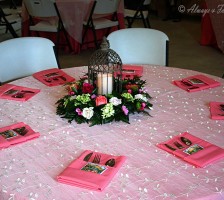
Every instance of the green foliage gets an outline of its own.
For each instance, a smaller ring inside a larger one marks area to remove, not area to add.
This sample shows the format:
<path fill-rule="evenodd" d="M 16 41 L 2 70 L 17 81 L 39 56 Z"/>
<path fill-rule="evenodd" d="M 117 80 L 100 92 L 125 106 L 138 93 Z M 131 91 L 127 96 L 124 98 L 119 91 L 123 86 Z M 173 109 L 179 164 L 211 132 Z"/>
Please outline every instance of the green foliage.
<path fill-rule="evenodd" d="M 141 112 L 150 116 L 152 116 L 145 110 L 149 110 L 152 108 L 152 104 L 148 101 L 151 97 L 144 89 L 146 81 L 140 79 L 140 77 L 136 77 L 133 79 L 126 79 L 122 81 L 122 92 L 113 91 L 112 94 L 99 96 L 96 94 L 97 88 L 88 83 L 87 84 L 85 79 L 80 79 L 79 81 L 67 84 L 66 86 L 69 94 L 60 99 L 56 103 L 57 107 L 56 110 L 56 114 L 68 120 L 69 124 L 70 123 L 75 120 L 77 124 L 85 123 L 89 123 L 90 126 L 99 125 L 105 124 L 114 121 L 121 121 L 129 124 L 129 115 L 132 114 Z M 100 98 L 104 100 L 103 104 L 98 103 Z M 84 93 L 83 91 L 89 91 Z"/>

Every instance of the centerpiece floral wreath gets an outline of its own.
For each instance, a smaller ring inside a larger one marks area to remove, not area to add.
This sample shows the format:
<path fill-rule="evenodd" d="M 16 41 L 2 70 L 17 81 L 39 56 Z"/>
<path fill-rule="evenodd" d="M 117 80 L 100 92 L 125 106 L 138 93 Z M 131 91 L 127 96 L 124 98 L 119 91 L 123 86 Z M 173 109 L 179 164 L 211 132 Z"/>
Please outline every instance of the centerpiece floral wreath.
<path fill-rule="evenodd" d="M 104 124 L 109 123 L 113 121 L 121 121 L 129 123 L 129 115 L 132 114 L 141 112 L 150 116 L 149 112 L 147 110 L 152 110 L 152 105 L 148 100 L 152 98 L 147 92 L 145 88 L 146 81 L 140 79 L 142 78 L 136 76 L 132 79 L 126 79 L 122 80 L 122 92 L 113 91 L 112 94 L 104 95 L 97 95 L 97 88 L 92 85 L 88 81 L 87 77 L 84 77 L 79 80 L 75 82 L 68 83 L 65 85 L 68 92 L 68 94 L 56 102 L 57 106 L 56 113 L 62 117 L 67 119 L 70 124 L 74 120 L 79 124 L 84 123 L 88 123 L 92 126 L 99 124 Z"/>

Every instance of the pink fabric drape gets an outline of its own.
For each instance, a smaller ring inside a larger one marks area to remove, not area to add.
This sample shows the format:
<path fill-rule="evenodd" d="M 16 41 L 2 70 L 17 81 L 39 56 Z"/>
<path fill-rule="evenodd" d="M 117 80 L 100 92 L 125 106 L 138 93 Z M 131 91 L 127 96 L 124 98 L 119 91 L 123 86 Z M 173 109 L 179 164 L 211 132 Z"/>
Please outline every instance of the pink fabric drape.
<path fill-rule="evenodd" d="M 224 53 L 224 33 L 223 29 L 224 25 L 224 17 L 223 13 L 224 9 L 223 1 L 221 0 L 205 0 L 206 4 L 206 10 L 207 8 L 209 12 L 203 17 L 202 22 L 204 25 L 202 28 L 202 36 L 201 43 L 204 44 L 206 43 L 206 38 L 207 40 L 207 45 L 208 43 L 211 45 L 215 46 L 215 41 L 216 38 L 217 45 L 220 50 Z M 211 19 L 211 24 L 213 26 L 209 28 L 209 25 Z M 207 37 L 203 36 L 203 34 L 207 35 Z M 214 31 L 214 35 L 213 37 L 213 30 Z M 214 40 L 214 36 L 216 37 L 215 38 Z"/>
<path fill-rule="evenodd" d="M 93 2 L 93 0 L 55 0 L 56 3 L 66 30 L 69 36 L 69 40 L 72 47 L 74 53 L 79 53 L 80 51 L 80 44 L 82 40 L 83 21 L 90 10 L 91 5 Z M 22 6 L 22 36 L 28 36 L 29 34 L 29 29 L 28 14 L 24 4 Z M 123 12 L 124 14 L 124 9 L 123 0 L 121 0 L 119 5 L 118 12 L 118 20 L 120 25 L 120 29 L 125 28 L 124 17 Z M 56 42 L 56 34 L 47 32 L 44 32 L 40 33 L 40 37 L 45 37 L 50 39 L 54 42 Z M 97 30 L 97 36 L 100 40 L 105 34 L 105 30 Z M 87 40 L 89 41 L 93 41 L 92 31 L 89 31 L 87 36 Z M 90 43 L 86 45 L 83 45 L 83 49 L 94 47 L 94 43 Z M 61 43 L 65 43 L 65 39 L 63 34 L 61 34 Z M 113 28 L 110 30 L 113 31 L 117 29 Z M 32 32 L 31 35 L 36 35 L 36 34 Z"/>

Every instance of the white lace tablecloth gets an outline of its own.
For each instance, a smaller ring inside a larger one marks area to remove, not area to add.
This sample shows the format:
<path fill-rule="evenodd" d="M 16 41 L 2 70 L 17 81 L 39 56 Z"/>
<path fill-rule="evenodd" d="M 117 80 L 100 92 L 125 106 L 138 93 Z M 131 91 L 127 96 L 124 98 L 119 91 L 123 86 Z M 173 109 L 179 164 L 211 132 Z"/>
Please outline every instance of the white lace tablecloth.
<path fill-rule="evenodd" d="M 210 120 L 209 101 L 224 102 L 224 79 L 208 75 L 221 83 L 220 87 L 193 93 L 189 93 L 175 86 L 171 82 L 178 79 L 197 74 L 198 72 L 168 67 L 148 66 L 144 69 L 143 79 L 147 80 L 147 88 L 152 97 L 153 109 L 151 113 L 152 117 L 138 114 L 130 116 L 130 124 L 120 122 L 90 127 L 86 124 L 78 125 L 74 122 L 70 124 L 64 119 L 57 115 L 55 102 L 66 94 L 64 86 L 48 87 L 31 76 L 12 82 L 18 85 L 41 89 L 41 92 L 26 102 L 22 102 L 0 99 L 0 128 L 18 122 L 24 122 L 42 135 L 37 139 L 5 149 L 0 150 L 0 200 L 6 200 L 89 200 L 97 200 L 101 199 L 108 200 L 133 200 L 142 199 L 158 200 L 163 199 L 196 200 L 224 200 L 224 159 L 205 168 L 196 168 L 185 162 L 156 147 L 156 144 L 185 131 L 219 146 L 224 148 L 224 120 Z M 103 192 L 97 192 L 58 183 L 55 178 L 61 172 L 86 149 L 116 155 L 127 155 L 127 160 L 108 186 Z M 78 79 L 81 74 L 86 71 L 87 67 L 65 69 L 70 75 Z"/>

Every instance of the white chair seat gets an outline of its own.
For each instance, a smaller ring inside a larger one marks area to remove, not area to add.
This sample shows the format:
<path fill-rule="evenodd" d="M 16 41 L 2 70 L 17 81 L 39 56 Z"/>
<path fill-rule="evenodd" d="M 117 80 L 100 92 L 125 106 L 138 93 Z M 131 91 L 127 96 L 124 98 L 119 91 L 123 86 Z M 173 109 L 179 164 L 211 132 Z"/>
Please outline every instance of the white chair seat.
<path fill-rule="evenodd" d="M 93 20 L 94 26 L 94 27 L 96 30 L 110 27 L 117 26 L 118 26 L 119 22 L 118 24 L 118 21 L 112 21 L 105 18 L 98 18 Z M 87 22 L 86 21 L 82 24 L 87 25 Z"/>
<path fill-rule="evenodd" d="M 42 21 L 38 23 L 35 25 L 31 25 L 30 28 L 31 31 L 37 31 L 52 32 L 56 32 L 58 31 L 57 26 L 58 25 L 54 25 L 49 22 L 45 21 Z"/>
<path fill-rule="evenodd" d="M 136 12 L 136 10 L 124 9 L 124 17 L 134 17 L 134 16 Z M 143 11 L 143 15 L 145 19 L 148 17 L 148 11 Z M 140 12 L 137 17 L 140 18 L 141 17 L 140 14 Z"/>
<path fill-rule="evenodd" d="M 118 26 L 119 22 L 118 24 L 118 21 L 113 21 L 103 18 L 99 19 L 95 19 L 94 21 L 94 25 L 95 29 L 100 29 L 116 26 Z"/>
<path fill-rule="evenodd" d="M 6 15 L 6 19 L 7 19 L 9 23 L 14 23 L 12 22 L 16 23 L 20 23 L 21 21 L 21 17 L 17 15 L 12 14 L 7 16 Z"/>

